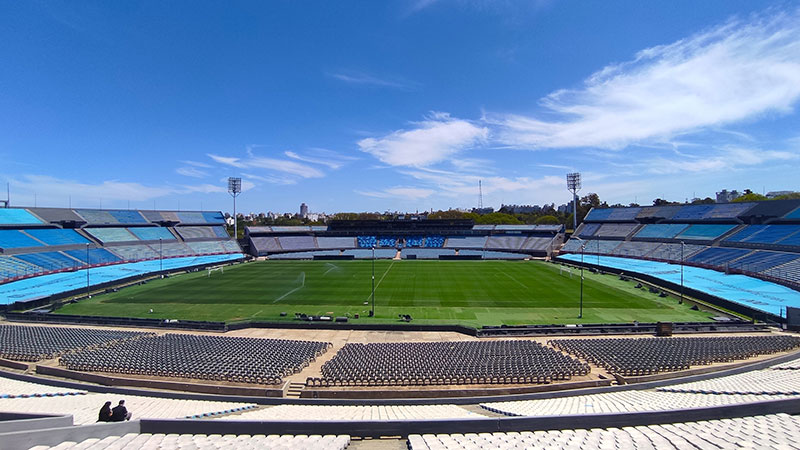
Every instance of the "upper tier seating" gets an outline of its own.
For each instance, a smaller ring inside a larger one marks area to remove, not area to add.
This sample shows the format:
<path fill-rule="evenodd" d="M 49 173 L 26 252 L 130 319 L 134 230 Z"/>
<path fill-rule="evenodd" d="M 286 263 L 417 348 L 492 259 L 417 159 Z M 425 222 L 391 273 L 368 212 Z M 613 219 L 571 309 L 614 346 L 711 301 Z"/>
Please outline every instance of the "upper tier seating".
<path fill-rule="evenodd" d="M 87 250 L 82 249 L 68 250 L 62 252 L 86 264 L 88 258 L 88 264 L 91 265 L 103 264 L 120 261 L 120 258 L 115 255 L 104 248 L 90 248 L 87 256 Z"/>
<path fill-rule="evenodd" d="M 186 378 L 234 382 L 268 384 L 279 384 L 282 377 L 298 372 L 330 347 L 330 343 L 237 337 L 206 336 L 179 334 L 167 334 L 159 336 L 147 336 L 134 340 L 122 341 L 99 348 L 67 354 L 61 357 L 60 362 L 70 370 L 106 372 L 128 374 Z"/>
<path fill-rule="evenodd" d="M 682 206 L 670 205 L 668 206 L 657 206 L 643 207 L 636 217 L 637 220 L 667 220 L 672 218 L 681 208 Z"/>
<path fill-rule="evenodd" d="M 209 222 L 203 212 L 178 212 L 177 215 L 180 220 L 182 224 L 201 224 Z"/>
<path fill-rule="evenodd" d="M 446 241 L 444 247 L 449 248 L 453 248 L 462 249 L 466 248 L 475 249 L 483 249 L 485 246 L 488 237 L 482 236 L 475 236 L 473 237 L 449 237 Z"/>
<path fill-rule="evenodd" d="M 251 237 L 252 243 L 256 249 L 258 253 L 273 252 L 278 252 L 283 251 L 278 242 L 276 237 L 264 237 L 258 236 L 260 237 Z"/>
<path fill-rule="evenodd" d="M 531 236 L 526 239 L 521 248 L 523 250 L 541 251 L 545 251 L 549 250 L 553 241 L 553 237 L 537 237 Z"/>
<path fill-rule="evenodd" d="M 27 229 L 26 233 L 49 246 L 66 245 L 72 245 L 85 244 L 90 242 L 89 240 L 82 236 L 74 230 L 70 229 Z"/>
<path fill-rule="evenodd" d="M 715 266 L 725 266 L 726 264 L 751 252 L 753 250 L 747 249 L 742 249 L 726 247 L 712 247 L 697 253 L 686 259 L 689 262 L 700 264 Z"/>
<path fill-rule="evenodd" d="M 590 221 L 629 221 L 634 220 L 642 208 L 593 208 L 586 217 L 585 220 Z"/>
<path fill-rule="evenodd" d="M 115 227 L 110 228 L 85 228 L 84 230 L 99 240 L 103 243 L 123 242 L 138 241 L 138 238 L 125 228 Z"/>
<path fill-rule="evenodd" d="M 393 343 L 347 343 L 334 357 L 322 366 L 322 379 L 310 378 L 306 384 L 328 386 L 369 385 L 487 384 L 538 383 L 569 379 L 573 376 L 589 374 L 589 366 L 535 342 L 505 340 L 501 341 L 472 341 Z"/>
<path fill-rule="evenodd" d="M 316 248 L 313 236 L 279 236 L 278 240 L 283 250 L 312 250 Z"/>
<path fill-rule="evenodd" d="M 689 226 L 686 224 L 647 224 L 635 234 L 634 239 L 650 238 L 657 239 L 670 239 L 674 238 Z"/>
<path fill-rule="evenodd" d="M 698 220 L 704 218 L 705 215 L 709 213 L 714 209 L 715 205 L 711 204 L 701 204 L 699 205 L 687 205 L 682 207 L 677 213 L 672 216 L 672 220 Z"/>
<path fill-rule="evenodd" d="M 444 246 L 445 240 L 444 236 L 432 235 L 434 236 L 426 236 L 424 246 L 428 248 L 440 248 Z"/>
<path fill-rule="evenodd" d="M 742 202 L 739 203 L 715 204 L 713 209 L 704 215 L 704 219 L 734 219 L 754 206 L 754 203 L 748 203 Z"/>
<path fill-rule="evenodd" d="M 76 212 L 90 225 L 135 224 L 145 224 L 149 222 L 137 211 L 117 210 L 103 210 L 77 209 Z"/>
<path fill-rule="evenodd" d="M 800 347 L 800 337 L 781 335 L 769 335 L 771 336 L 701 337 L 637 338 L 633 339 L 621 338 L 552 340 L 549 344 L 562 351 L 572 354 L 617 374 L 628 376 L 648 375 L 663 372 L 685 370 L 694 365 L 706 365 L 716 362 L 727 362 L 749 358 L 755 355 L 771 354 L 790 350 Z"/>
<path fill-rule="evenodd" d="M 393 248 L 398 246 L 398 240 L 396 237 L 384 236 L 380 236 L 382 237 L 378 237 L 377 244 L 378 247 L 385 247 Z"/>
<path fill-rule="evenodd" d="M 377 238 L 374 236 L 358 236 L 357 239 L 358 247 L 363 248 L 372 248 L 377 246 Z"/>
<path fill-rule="evenodd" d="M 0 325 L 0 356 L 7 359 L 23 361 L 35 361 L 57 357 L 70 351 L 118 342 L 146 335 L 146 333 L 100 329 L 35 326 Z"/>
<path fill-rule="evenodd" d="M 225 219 L 221 212 L 202 212 L 203 216 L 207 224 L 208 223 L 218 223 L 225 224 Z"/>
<path fill-rule="evenodd" d="M 677 235 L 674 239 L 683 240 L 713 240 L 721 236 L 736 227 L 735 225 L 698 224 L 690 226 L 685 230 Z"/>
<path fill-rule="evenodd" d="M 0 249 L 26 248 L 31 247 L 40 247 L 44 245 L 40 242 L 30 237 L 19 230 L 4 230 L 0 229 Z"/>
<path fill-rule="evenodd" d="M 308 232 L 312 229 L 308 226 L 272 226 L 271 229 L 272 232 L 290 233 L 303 232 Z"/>
<path fill-rule="evenodd" d="M 224 227 L 220 226 L 210 227 L 212 226 L 188 226 L 186 227 L 176 227 L 175 229 L 185 240 L 196 239 L 229 239 L 230 237 Z"/>
<path fill-rule="evenodd" d="M 627 224 L 607 223 L 603 223 L 600 227 L 595 234 L 596 237 L 606 238 L 607 237 L 618 237 L 623 238 L 627 236 L 637 228 L 638 224 Z"/>
<path fill-rule="evenodd" d="M 592 236 L 600 229 L 601 224 L 591 223 L 584 223 L 579 226 L 579 228 L 576 233 L 576 235 L 583 238 Z"/>
<path fill-rule="evenodd" d="M 785 219 L 800 219 L 800 207 L 798 207 L 784 216 Z"/>
<path fill-rule="evenodd" d="M 508 250 L 520 250 L 526 239 L 526 236 L 504 236 L 490 236 L 486 242 L 485 248 L 489 249 Z"/>
<path fill-rule="evenodd" d="M 495 229 L 495 225 L 489 225 L 481 224 L 479 225 L 475 225 L 473 226 L 473 230 L 480 231 L 491 231 Z"/>
<path fill-rule="evenodd" d="M 41 220 L 37 218 L 28 211 L 24 209 L 8 208 L 0 208 L 0 225 L 14 225 L 37 224 L 42 224 Z"/>
<path fill-rule="evenodd" d="M 257 435 L 239 434 L 235 435 L 201 434 L 128 433 L 121 436 L 113 435 L 101 439 L 95 438 L 89 438 L 75 443 L 68 441 L 69 447 L 77 449 L 193 449 L 303 449 L 326 450 L 345 450 L 350 445 L 350 435 L 279 435 L 275 434 L 267 435 L 261 434 Z M 213 412 L 204 409 L 198 417 L 213 416 L 220 412 L 227 412 L 232 408 L 220 406 Z M 136 411 L 138 416 L 145 408 L 135 402 L 127 402 L 132 411 Z M 166 405 L 179 401 L 163 402 L 162 410 L 174 411 Z M 62 449 L 67 447 L 62 444 L 49 450 Z M 184 414 L 180 416 L 169 418 L 181 418 L 191 414 Z M 36 450 L 48 450 L 45 448 L 35 447 Z M 150 418 L 154 417 L 146 413 L 145 417 Z M 213 402 L 197 402 L 196 403 L 211 403 Z"/>
<path fill-rule="evenodd" d="M 166 228 L 162 227 L 147 227 L 145 228 L 128 228 L 128 231 L 135 235 L 139 239 L 143 241 L 172 240 L 176 240 L 175 236 Z"/>
<path fill-rule="evenodd" d="M 405 247 L 422 247 L 424 240 L 423 236 L 408 236 L 404 238 L 405 243 Z"/>
<path fill-rule="evenodd" d="M 323 249 L 349 249 L 356 248 L 356 243 L 354 237 L 317 237 L 317 242 L 318 248 Z"/>
<path fill-rule="evenodd" d="M 141 211 L 146 219 L 151 222 L 167 222 L 178 223 L 181 221 L 178 217 L 177 212 L 169 211 Z"/>

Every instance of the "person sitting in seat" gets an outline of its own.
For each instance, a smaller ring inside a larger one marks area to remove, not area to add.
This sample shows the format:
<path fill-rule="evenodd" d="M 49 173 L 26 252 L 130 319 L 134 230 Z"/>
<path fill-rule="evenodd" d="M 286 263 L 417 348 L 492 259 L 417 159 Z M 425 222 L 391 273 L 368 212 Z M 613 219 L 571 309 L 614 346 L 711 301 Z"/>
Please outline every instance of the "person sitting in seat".
<path fill-rule="evenodd" d="M 112 409 L 111 421 L 116 422 L 120 422 L 130 420 L 132 413 L 127 411 L 124 400 L 120 400 L 118 405 Z"/>
<path fill-rule="evenodd" d="M 107 400 L 99 412 L 98 422 L 108 422 L 112 421 L 112 413 L 111 402 Z"/>

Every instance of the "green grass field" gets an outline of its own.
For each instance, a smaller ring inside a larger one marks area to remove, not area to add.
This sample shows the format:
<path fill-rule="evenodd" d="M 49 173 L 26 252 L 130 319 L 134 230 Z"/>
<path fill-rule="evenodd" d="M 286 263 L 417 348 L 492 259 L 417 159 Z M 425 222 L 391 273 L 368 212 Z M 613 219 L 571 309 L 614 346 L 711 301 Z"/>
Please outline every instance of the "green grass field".
<path fill-rule="evenodd" d="M 410 314 L 416 323 L 455 323 L 473 326 L 508 324 L 591 323 L 675 321 L 708 321 L 709 312 L 693 311 L 685 304 L 679 306 L 674 298 L 661 298 L 615 276 L 585 273 L 583 318 L 578 320 L 580 280 L 577 270 L 560 272 L 558 265 L 535 261 L 400 261 L 377 260 L 375 264 L 376 318 L 367 318 L 371 289 L 372 261 L 266 261 L 226 267 L 224 273 L 214 272 L 209 278 L 205 271 L 156 280 L 64 306 L 57 313 L 69 314 L 225 321 L 249 319 L 270 321 L 292 320 L 296 312 L 317 315 L 361 315 L 357 322 L 398 322 L 398 314 Z M 281 319 L 280 312 L 289 314 Z"/>

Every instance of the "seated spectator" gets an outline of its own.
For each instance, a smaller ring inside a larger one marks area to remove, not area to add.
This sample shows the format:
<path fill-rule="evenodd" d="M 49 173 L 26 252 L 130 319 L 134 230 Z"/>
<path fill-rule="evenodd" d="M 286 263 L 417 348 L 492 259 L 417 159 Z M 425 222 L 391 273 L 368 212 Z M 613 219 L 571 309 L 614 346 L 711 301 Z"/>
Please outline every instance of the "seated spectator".
<path fill-rule="evenodd" d="M 124 405 L 125 401 L 120 399 L 118 406 L 114 407 L 112 411 L 111 421 L 116 422 L 120 422 L 130 420 L 132 413 L 127 411 L 126 407 Z"/>
<path fill-rule="evenodd" d="M 112 421 L 112 415 L 111 402 L 107 400 L 99 412 L 98 422 L 108 422 Z"/>

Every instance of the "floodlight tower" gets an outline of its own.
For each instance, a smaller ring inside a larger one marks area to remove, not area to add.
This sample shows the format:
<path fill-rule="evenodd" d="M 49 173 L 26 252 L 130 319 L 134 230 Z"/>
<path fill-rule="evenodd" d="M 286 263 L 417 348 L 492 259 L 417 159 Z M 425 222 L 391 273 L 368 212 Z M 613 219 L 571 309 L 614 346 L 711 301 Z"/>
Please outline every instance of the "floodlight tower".
<path fill-rule="evenodd" d="M 233 177 L 228 177 L 228 193 L 232 196 L 233 200 L 233 208 L 234 230 L 234 238 L 238 240 L 238 222 L 236 214 L 236 198 L 241 192 L 241 178 Z"/>
<path fill-rule="evenodd" d="M 578 200 L 577 193 L 581 188 L 581 173 L 576 172 L 566 174 L 567 184 L 568 190 L 573 193 L 573 233 L 577 226 L 577 202 Z"/>

